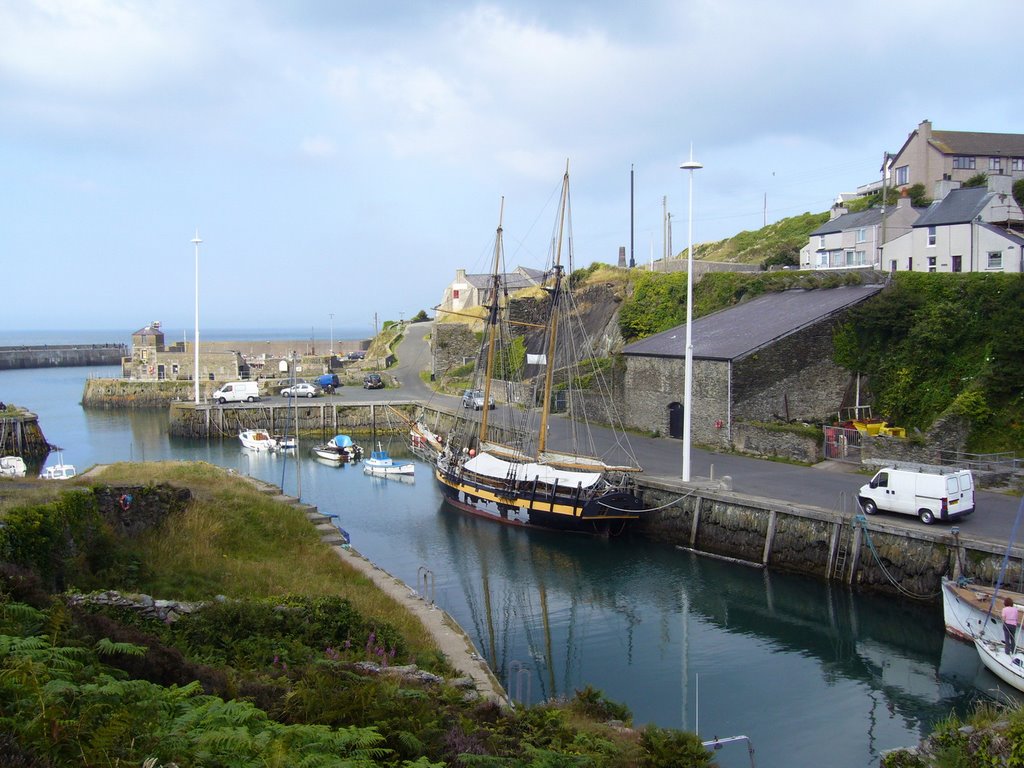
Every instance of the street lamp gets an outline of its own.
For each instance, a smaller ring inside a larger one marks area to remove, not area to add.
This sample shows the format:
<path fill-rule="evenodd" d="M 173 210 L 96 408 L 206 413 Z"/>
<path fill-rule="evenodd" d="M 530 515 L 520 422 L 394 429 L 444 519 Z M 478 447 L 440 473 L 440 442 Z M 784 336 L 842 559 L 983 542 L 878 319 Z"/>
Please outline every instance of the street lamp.
<path fill-rule="evenodd" d="M 691 427 L 692 382 L 693 369 L 692 326 L 693 243 L 692 215 L 693 211 L 693 171 L 702 168 L 702 164 L 693 160 L 691 144 L 690 159 L 680 165 L 680 169 L 689 171 L 688 230 L 686 316 L 684 387 L 683 461 L 682 478 L 684 482 L 690 481 Z"/>
<path fill-rule="evenodd" d="M 195 237 L 190 241 L 194 244 L 195 256 L 195 316 L 194 339 L 194 370 L 193 374 L 194 384 L 194 401 L 197 406 L 200 402 L 199 387 L 199 340 L 200 336 L 199 327 L 199 246 L 202 242 L 199 236 L 197 227 Z"/>
<path fill-rule="evenodd" d="M 333 323 L 334 313 L 329 313 L 330 323 L 330 346 L 329 353 L 332 359 L 334 354 L 333 347 Z"/>

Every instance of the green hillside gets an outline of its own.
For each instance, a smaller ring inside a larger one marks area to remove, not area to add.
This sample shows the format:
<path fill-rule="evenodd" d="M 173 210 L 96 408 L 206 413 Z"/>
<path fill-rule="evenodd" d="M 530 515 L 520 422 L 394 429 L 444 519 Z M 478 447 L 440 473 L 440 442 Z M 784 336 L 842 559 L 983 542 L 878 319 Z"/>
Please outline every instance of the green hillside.
<path fill-rule="evenodd" d="M 783 219 L 755 231 L 743 231 L 730 238 L 715 242 L 694 245 L 694 259 L 738 263 L 756 263 L 765 267 L 775 265 L 799 265 L 799 251 L 808 242 L 809 233 L 829 219 L 829 212 L 815 214 L 807 213 Z M 685 248 L 682 253 L 685 257 Z"/>

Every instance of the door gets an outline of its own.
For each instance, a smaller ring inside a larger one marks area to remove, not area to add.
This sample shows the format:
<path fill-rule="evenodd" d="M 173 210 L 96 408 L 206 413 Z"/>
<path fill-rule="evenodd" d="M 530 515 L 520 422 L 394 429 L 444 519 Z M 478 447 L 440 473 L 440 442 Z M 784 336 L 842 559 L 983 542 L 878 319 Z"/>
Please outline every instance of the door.
<path fill-rule="evenodd" d="M 683 423 L 684 409 L 681 403 L 677 402 L 673 402 L 668 405 L 669 425 L 669 438 L 682 439 L 683 435 Z"/>

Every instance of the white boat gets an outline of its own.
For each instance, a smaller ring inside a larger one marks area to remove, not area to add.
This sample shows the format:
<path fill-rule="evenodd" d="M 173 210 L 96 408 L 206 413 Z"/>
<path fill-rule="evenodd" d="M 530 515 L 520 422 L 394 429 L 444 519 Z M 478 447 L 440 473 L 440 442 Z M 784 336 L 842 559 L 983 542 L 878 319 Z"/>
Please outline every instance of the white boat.
<path fill-rule="evenodd" d="M 39 476 L 39 479 L 54 480 L 65 480 L 75 477 L 77 473 L 75 467 L 69 464 L 60 463 L 48 466 Z"/>
<path fill-rule="evenodd" d="M 26 476 L 27 470 L 26 464 L 22 458 L 18 456 L 4 456 L 0 458 L 0 477 L 22 477 Z"/>
<path fill-rule="evenodd" d="M 277 441 L 270 435 L 268 431 L 261 429 L 251 429 L 239 432 L 239 438 L 243 447 L 255 451 L 272 451 L 277 449 Z"/>
<path fill-rule="evenodd" d="M 416 468 L 413 462 L 394 461 L 387 451 L 378 443 L 378 449 L 372 452 L 370 457 L 364 461 L 363 470 L 365 474 L 380 476 L 413 476 Z"/>
<path fill-rule="evenodd" d="M 276 449 L 281 451 L 296 450 L 298 443 L 297 438 L 291 436 L 276 435 L 272 436 L 276 444 Z"/>
<path fill-rule="evenodd" d="M 995 642 L 979 639 L 975 639 L 975 646 L 983 665 L 1001 680 L 1024 693 L 1024 651 L 1015 647 L 1013 654 L 1007 654 L 1001 641 Z"/>
<path fill-rule="evenodd" d="M 1002 588 L 998 590 L 998 604 L 996 600 L 996 591 L 994 587 L 967 583 L 963 584 L 949 579 L 943 579 L 942 584 L 943 614 L 946 632 L 956 638 L 972 643 L 978 638 L 992 642 L 1001 642 L 1003 634 L 1001 617 L 1002 599 L 1010 597 L 1019 608 L 1024 610 L 1024 594 Z"/>
<path fill-rule="evenodd" d="M 317 458 L 337 464 L 357 461 L 362 458 L 362 448 L 354 443 L 348 435 L 338 434 L 323 444 L 314 446 L 311 450 Z"/>

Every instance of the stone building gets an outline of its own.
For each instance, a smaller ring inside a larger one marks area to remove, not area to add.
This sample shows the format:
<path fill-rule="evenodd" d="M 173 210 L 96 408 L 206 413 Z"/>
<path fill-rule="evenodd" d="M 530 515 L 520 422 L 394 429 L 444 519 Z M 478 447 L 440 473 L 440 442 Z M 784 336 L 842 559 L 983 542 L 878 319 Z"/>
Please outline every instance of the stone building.
<path fill-rule="evenodd" d="M 122 360 L 122 376 L 136 380 L 192 380 L 195 363 L 194 344 L 183 341 L 166 346 L 164 334 L 159 321 L 155 321 L 132 334 L 131 356 Z M 199 361 L 199 376 L 201 381 L 229 381 L 245 379 L 249 377 L 249 369 L 241 354 L 237 351 L 203 347 L 201 342 Z"/>
<path fill-rule="evenodd" d="M 693 321 L 693 367 L 691 437 L 696 444 L 733 448 L 733 429 L 738 422 L 826 421 L 840 409 L 851 388 L 851 374 L 833 363 L 832 331 L 848 309 L 881 291 L 879 284 L 808 290 L 800 289 L 768 294 Z M 626 346 L 623 350 L 625 369 L 621 412 L 629 426 L 681 439 L 683 430 L 685 324 Z"/>

